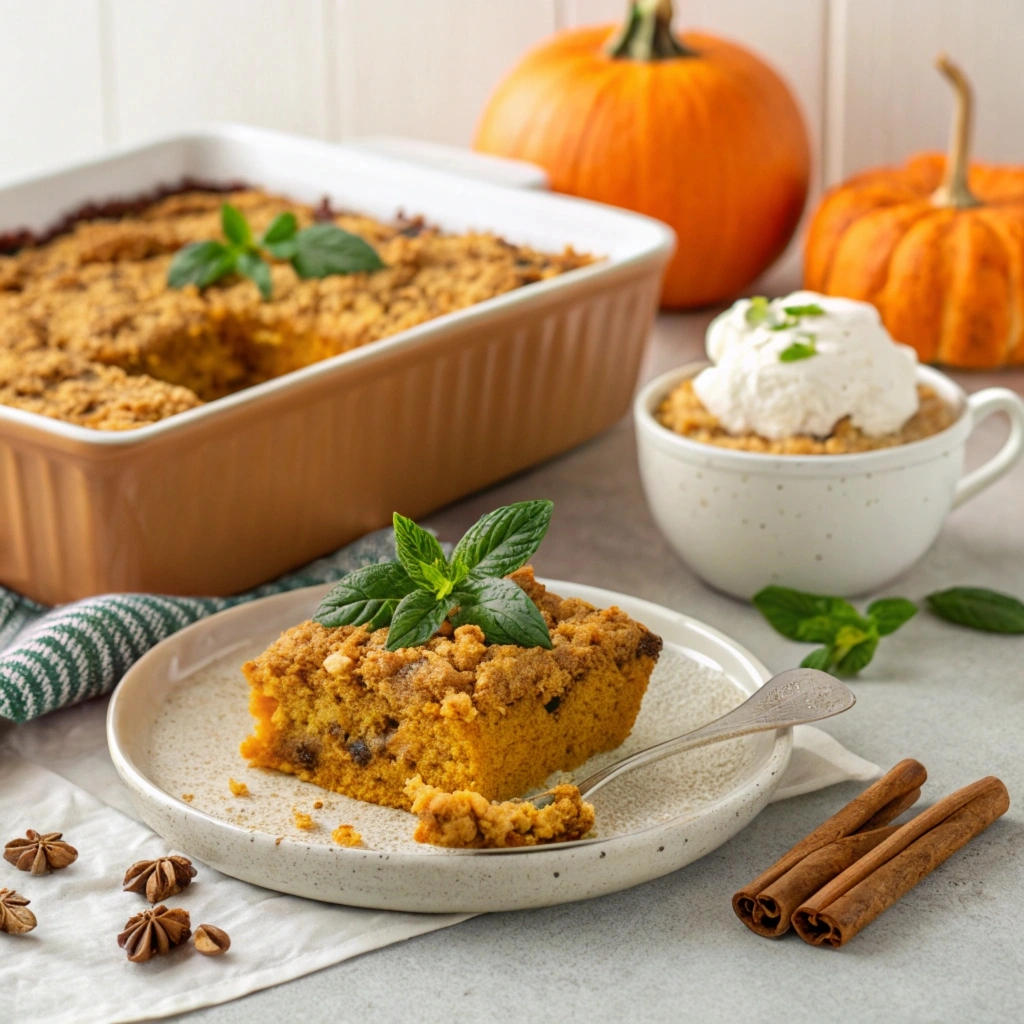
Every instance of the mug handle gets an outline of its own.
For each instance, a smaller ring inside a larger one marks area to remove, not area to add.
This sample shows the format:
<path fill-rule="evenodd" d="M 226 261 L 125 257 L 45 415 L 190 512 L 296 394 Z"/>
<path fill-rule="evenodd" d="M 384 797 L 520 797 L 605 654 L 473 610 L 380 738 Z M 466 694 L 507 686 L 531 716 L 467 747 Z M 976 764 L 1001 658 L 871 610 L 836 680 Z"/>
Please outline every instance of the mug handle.
<path fill-rule="evenodd" d="M 1011 427 L 1009 437 L 997 453 L 985 463 L 962 478 L 957 485 L 952 507 L 956 508 L 968 501 L 1004 475 L 1024 453 L 1024 400 L 1016 393 L 1006 388 L 988 388 L 969 396 L 967 400 L 968 412 L 972 419 L 971 432 L 984 420 L 1000 411 L 1008 416 Z"/>

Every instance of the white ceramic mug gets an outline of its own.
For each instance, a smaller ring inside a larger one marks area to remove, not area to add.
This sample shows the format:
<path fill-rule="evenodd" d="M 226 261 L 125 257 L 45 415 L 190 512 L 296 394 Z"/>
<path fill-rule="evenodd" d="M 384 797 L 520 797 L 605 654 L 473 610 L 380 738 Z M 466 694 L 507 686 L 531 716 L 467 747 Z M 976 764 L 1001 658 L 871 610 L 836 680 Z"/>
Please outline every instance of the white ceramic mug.
<path fill-rule="evenodd" d="M 919 381 L 930 386 L 960 414 L 946 430 L 922 440 L 877 451 L 840 455 L 775 455 L 726 449 L 691 440 L 663 427 L 654 417 L 657 407 L 674 386 L 707 365 L 697 362 L 665 373 L 641 389 L 634 406 L 640 471 L 646 496 L 655 520 L 675 550 L 700 577 L 720 590 L 748 599 L 765 585 L 778 584 L 818 593 L 852 596 L 879 588 L 912 566 L 934 542 L 948 513 L 1000 478 L 1024 454 L 1024 400 L 1006 388 L 990 388 L 969 396 L 954 381 L 930 367 L 918 367 Z M 975 471 L 963 475 L 965 442 L 978 423 L 999 411 L 1011 419 L 1010 435 L 998 453 Z"/>

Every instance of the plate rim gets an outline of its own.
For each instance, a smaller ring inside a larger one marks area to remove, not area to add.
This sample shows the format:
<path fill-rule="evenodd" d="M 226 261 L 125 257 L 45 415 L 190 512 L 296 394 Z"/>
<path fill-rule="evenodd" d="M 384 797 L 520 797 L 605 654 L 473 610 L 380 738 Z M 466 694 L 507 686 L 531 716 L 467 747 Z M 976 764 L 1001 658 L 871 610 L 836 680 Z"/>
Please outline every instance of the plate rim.
<path fill-rule="evenodd" d="M 443 863 L 470 857 L 556 856 L 588 847 L 621 845 L 656 832 L 667 832 L 714 812 L 721 805 L 735 801 L 742 804 L 750 793 L 767 782 L 774 791 L 788 765 L 793 745 L 791 728 L 776 730 L 774 743 L 759 771 L 742 785 L 693 812 L 622 834 L 563 843 L 500 849 L 432 849 L 421 852 L 392 851 L 339 847 L 324 843 L 308 843 L 286 836 L 279 844 L 305 848 L 317 856 L 341 857 L 351 862 L 385 859 L 403 864 Z M 158 786 L 122 748 L 117 719 L 126 692 L 145 676 L 149 664 L 163 654 L 161 648 L 193 631 L 199 632 L 213 623 L 251 614 L 253 608 L 273 602 L 283 604 L 326 592 L 338 582 L 333 581 L 266 596 L 207 616 L 166 637 L 135 662 L 114 688 L 106 713 L 105 730 L 109 754 L 135 805 L 137 789 L 167 811 L 202 827 L 225 830 L 237 838 L 246 837 L 252 842 L 277 844 L 277 836 L 222 820 L 187 804 Z M 567 592 L 573 597 L 584 591 L 601 601 L 600 607 L 610 607 L 625 599 L 632 605 L 653 611 L 658 617 L 671 616 L 683 626 L 729 649 L 763 685 L 771 675 L 766 666 L 742 644 L 720 630 L 688 614 L 653 601 L 591 585 L 539 576 L 537 580 L 558 593 Z M 207 662 L 223 656 L 224 648 L 193 665 L 186 677 L 191 675 Z"/>

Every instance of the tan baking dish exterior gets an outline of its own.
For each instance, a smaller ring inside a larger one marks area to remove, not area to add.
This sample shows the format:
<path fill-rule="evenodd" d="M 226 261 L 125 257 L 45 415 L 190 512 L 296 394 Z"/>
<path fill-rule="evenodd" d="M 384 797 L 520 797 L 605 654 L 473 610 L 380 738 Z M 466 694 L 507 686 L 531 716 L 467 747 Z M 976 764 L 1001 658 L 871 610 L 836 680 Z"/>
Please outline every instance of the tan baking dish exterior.
<path fill-rule="evenodd" d="M 424 215 L 448 229 L 489 228 L 514 241 L 556 249 L 567 243 L 609 257 L 601 263 L 519 290 L 138 430 L 119 433 L 96 432 L 0 405 L 0 583 L 48 605 L 114 590 L 223 595 L 256 585 L 388 522 L 394 509 L 416 517 L 578 444 L 610 426 L 628 410 L 673 235 L 657 222 L 579 200 L 469 181 L 327 144 L 251 129 L 223 127 L 171 139 L 0 190 L 0 228 L 43 227 L 62 211 L 88 199 L 135 193 L 186 175 L 223 180 L 240 178 L 309 201 L 328 194 L 333 204 L 390 218 L 400 208 Z"/>

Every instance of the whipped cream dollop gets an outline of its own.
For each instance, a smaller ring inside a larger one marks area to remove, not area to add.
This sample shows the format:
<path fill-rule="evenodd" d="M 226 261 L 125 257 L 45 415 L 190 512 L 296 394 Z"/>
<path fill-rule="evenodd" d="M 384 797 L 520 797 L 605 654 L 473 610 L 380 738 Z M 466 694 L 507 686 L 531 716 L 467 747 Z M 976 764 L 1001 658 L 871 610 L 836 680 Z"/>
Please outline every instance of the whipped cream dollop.
<path fill-rule="evenodd" d="M 801 434 L 827 437 L 845 416 L 864 434 L 876 436 L 898 431 L 919 407 L 916 380 L 917 355 L 910 347 L 894 342 L 886 330 L 874 305 L 800 290 L 770 302 L 762 298 L 740 300 L 710 323 L 706 339 L 707 355 L 715 365 L 702 371 L 692 382 L 698 398 L 728 432 L 735 434 L 755 433 L 771 440 Z"/>

